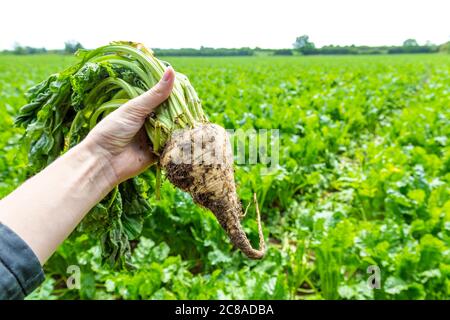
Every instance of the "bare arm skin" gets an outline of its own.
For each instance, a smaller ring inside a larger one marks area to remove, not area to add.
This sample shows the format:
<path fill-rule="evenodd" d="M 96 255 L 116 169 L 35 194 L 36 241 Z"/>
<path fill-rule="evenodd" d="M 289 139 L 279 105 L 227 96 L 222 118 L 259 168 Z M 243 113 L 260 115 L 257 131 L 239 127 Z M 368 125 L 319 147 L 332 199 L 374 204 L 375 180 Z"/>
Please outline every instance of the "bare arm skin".
<path fill-rule="evenodd" d="M 143 171 L 156 160 L 149 147 L 143 125 L 147 116 L 165 100 L 167 99 L 172 89 L 175 75 L 173 69 L 168 68 L 161 81 L 146 93 L 128 102 L 102 120 L 81 143 L 71 149 L 39 173 L 25 182 L 16 190 L 0 201 L 0 221 L 18 234 L 32 249 L 43 265 L 62 241 L 72 232 L 88 211 L 119 183 Z"/>

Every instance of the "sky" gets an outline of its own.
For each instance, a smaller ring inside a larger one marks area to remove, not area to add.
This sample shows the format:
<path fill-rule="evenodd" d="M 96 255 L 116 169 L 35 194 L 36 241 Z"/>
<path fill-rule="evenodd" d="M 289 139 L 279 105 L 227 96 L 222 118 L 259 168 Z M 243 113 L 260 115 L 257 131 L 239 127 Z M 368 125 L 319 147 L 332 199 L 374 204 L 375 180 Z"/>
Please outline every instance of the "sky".
<path fill-rule="evenodd" d="M 450 40 L 450 0 L 273 0 L 92 0 L 63 1 L 51 0 L 2 0 L 0 4 L 0 49 L 11 49 L 15 43 L 36 47 L 45 47 L 49 49 L 62 48 L 67 40 L 78 40 L 88 49 L 99 46 L 114 40 L 129 40 L 141 42 L 152 48 L 213 47 L 235 47 L 290 48 L 296 37 L 305 34 L 319 47 L 326 44 L 345 45 L 401 45 L 405 39 L 414 38 L 421 44 L 427 41 L 439 44 Z"/>

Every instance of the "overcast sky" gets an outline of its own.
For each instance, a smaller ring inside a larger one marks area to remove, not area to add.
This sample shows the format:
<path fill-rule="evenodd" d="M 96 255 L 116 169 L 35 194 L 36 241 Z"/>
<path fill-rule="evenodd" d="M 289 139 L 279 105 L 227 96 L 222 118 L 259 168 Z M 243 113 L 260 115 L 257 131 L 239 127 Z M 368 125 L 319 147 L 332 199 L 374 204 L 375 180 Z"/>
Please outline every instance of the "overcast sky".
<path fill-rule="evenodd" d="M 67 40 L 79 40 L 85 47 L 92 48 L 114 40 L 130 40 L 143 42 L 150 47 L 170 48 L 210 46 L 215 47 L 239 47 L 243 46 L 271 48 L 286 48 L 291 46 L 297 36 L 305 34 L 318 46 L 329 44 L 350 45 L 398 45 L 408 38 L 416 38 L 420 44 L 430 39 L 433 43 L 441 43 L 450 40 L 450 0 L 274 0 L 87 0 L 68 1 L 46 0 L 32 1 L 20 0 L 2 0 L 0 4 L 0 49 L 12 48 L 15 43 L 38 47 L 61 48 Z"/>

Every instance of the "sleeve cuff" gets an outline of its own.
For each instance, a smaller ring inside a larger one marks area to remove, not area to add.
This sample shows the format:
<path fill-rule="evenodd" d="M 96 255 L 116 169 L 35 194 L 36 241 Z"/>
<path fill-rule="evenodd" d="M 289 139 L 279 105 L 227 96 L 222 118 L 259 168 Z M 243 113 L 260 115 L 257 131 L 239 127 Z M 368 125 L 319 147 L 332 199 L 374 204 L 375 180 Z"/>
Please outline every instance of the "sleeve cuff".
<path fill-rule="evenodd" d="M 41 284 L 44 280 L 44 275 L 43 270 L 37 257 L 31 249 L 16 233 L 6 226 L 0 223 L 0 298 L 13 299 L 22 299 L 29 294 Z"/>

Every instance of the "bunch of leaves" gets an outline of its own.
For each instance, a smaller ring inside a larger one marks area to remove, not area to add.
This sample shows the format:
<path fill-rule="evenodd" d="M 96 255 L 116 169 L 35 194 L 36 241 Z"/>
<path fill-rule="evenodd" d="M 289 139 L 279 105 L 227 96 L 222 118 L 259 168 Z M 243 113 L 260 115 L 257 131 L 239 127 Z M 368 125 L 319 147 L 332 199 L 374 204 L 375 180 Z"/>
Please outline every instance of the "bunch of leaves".
<path fill-rule="evenodd" d="M 168 64 L 154 57 L 151 51 L 139 44 L 128 42 L 117 42 L 89 51 L 78 51 L 81 61 L 61 72 L 52 75 L 27 91 L 26 96 L 28 103 L 20 109 L 14 123 L 26 128 L 23 142 L 27 144 L 30 174 L 40 171 L 68 149 L 79 143 L 100 120 L 129 100 L 136 97 L 152 87 L 162 76 Z M 148 185 L 142 177 L 136 177 L 119 185 L 91 210 L 90 215 L 78 226 L 78 231 L 90 233 L 100 239 L 104 259 L 112 266 L 124 266 L 128 261 L 130 250 L 129 241 L 136 239 L 141 234 L 144 218 L 149 214 Z M 195 91 L 185 76 L 177 72 L 174 88 L 164 107 L 156 110 L 146 121 L 145 128 L 155 153 L 159 153 L 173 130 L 193 125 L 195 121 L 202 121 L 206 119 Z"/>

